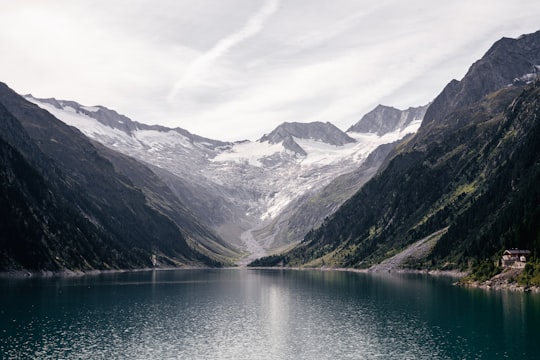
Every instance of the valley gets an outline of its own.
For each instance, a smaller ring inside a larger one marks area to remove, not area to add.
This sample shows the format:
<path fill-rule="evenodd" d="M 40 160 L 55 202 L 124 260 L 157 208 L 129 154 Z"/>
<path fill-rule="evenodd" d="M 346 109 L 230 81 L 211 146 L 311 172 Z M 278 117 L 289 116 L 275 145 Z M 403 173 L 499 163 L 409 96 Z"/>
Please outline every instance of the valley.
<path fill-rule="evenodd" d="M 389 271 L 406 268 L 465 271 L 492 277 L 502 270 L 496 263 L 505 248 L 527 248 L 533 255 L 524 282 L 536 281 L 539 267 L 536 257 L 540 248 L 536 218 L 539 214 L 538 183 L 538 83 L 540 31 L 514 39 L 502 38 L 471 66 L 462 80 L 452 80 L 429 105 L 401 110 L 380 104 L 344 131 L 328 122 L 284 122 L 257 140 L 223 141 L 202 137 L 180 127 L 172 128 L 135 121 L 103 106 L 87 106 L 68 100 L 17 95 L 4 84 L 0 92 L 4 122 L 0 135 L 7 142 L 3 145 L 6 219 L 1 225 L 17 236 L 4 240 L 8 245 L 1 258 L 4 269 L 27 268 L 27 249 L 37 247 L 30 257 L 33 268 L 50 270 L 67 269 L 79 270 L 193 266 L 256 266 L 335 267 Z M 15 163 L 20 156 L 28 168 L 35 170 L 43 192 L 36 192 Z M 53 219 L 46 215 L 48 209 L 57 209 Z M 70 247 L 61 249 L 67 235 Z"/>
<path fill-rule="evenodd" d="M 540 321 L 540 1 L 360 1 L 356 0 L 100 1 L 3 1 L 0 13 L 0 337 L 0 359 L 195 359 L 200 360 L 539 359 Z"/>
<path fill-rule="evenodd" d="M 300 241 L 304 234 L 300 233 L 294 239 L 283 238 L 284 223 L 305 200 L 314 195 L 340 176 L 357 170 L 377 147 L 394 142 L 417 131 L 427 106 L 401 111 L 393 108 L 380 106 L 360 120 L 356 126 L 363 126 L 364 132 L 349 131 L 345 133 L 329 123 L 284 123 L 272 132 L 255 141 L 224 142 L 200 137 L 185 130 L 146 125 L 131 120 L 107 108 L 85 106 L 69 101 L 50 99 L 37 99 L 27 94 L 26 99 L 36 104 L 67 124 L 77 128 L 90 138 L 114 150 L 135 158 L 153 169 L 157 175 L 171 187 L 182 201 L 207 225 L 212 228 L 229 243 L 251 254 L 241 262 L 253 260 L 277 248 Z M 338 207 L 343 200 L 338 195 L 330 210 L 320 214 L 303 226 L 308 230 Z M 384 119 L 390 114 L 395 121 L 389 125 Z"/>
<path fill-rule="evenodd" d="M 499 261 L 505 249 L 528 249 L 531 253 L 523 277 L 515 281 L 526 287 L 538 284 L 540 240 L 538 217 L 540 213 L 540 197 L 538 184 L 540 180 L 540 153 L 538 137 L 540 118 L 540 83 L 538 79 L 538 65 L 540 61 L 540 31 L 513 39 L 503 38 L 494 44 L 483 57 L 474 63 L 462 80 L 452 80 L 428 107 L 421 125 L 416 134 L 396 145 L 379 168 L 378 173 L 318 227 L 307 233 L 302 242 L 289 251 L 258 260 L 252 266 L 274 266 L 281 263 L 286 266 L 333 267 L 368 269 L 425 269 L 472 272 L 469 281 L 484 281 L 504 271 Z"/>

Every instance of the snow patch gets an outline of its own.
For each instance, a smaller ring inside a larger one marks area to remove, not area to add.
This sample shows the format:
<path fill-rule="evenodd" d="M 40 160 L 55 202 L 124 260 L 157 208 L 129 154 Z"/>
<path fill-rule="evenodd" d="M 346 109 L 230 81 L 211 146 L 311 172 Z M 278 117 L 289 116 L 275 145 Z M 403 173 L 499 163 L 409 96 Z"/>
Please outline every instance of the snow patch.
<path fill-rule="evenodd" d="M 535 81 L 540 75 L 540 65 L 537 65 L 533 66 L 533 72 L 531 73 L 527 73 L 519 77 L 517 77 L 513 79 L 513 83 L 522 83 L 529 84 Z"/>
<path fill-rule="evenodd" d="M 87 111 L 92 112 L 96 112 L 100 110 L 100 107 L 96 106 L 81 106 L 81 108 Z"/>
<path fill-rule="evenodd" d="M 351 143 L 341 146 L 337 146 L 326 143 L 319 140 L 306 139 L 296 138 L 295 136 L 294 140 L 308 155 L 300 161 L 303 166 L 309 166 L 318 165 L 320 166 L 327 165 L 341 161 L 345 157 L 350 157 L 355 151 L 355 143 Z"/>
<path fill-rule="evenodd" d="M 85 135 L 102 143 L 107 146 L 125 148 L 143 148 L 142 144 L 121 130 L 112 128 L 101 123 L 95 119 L 83 113 L 79 112 L 71 106 L 67 106 L 62 109 L 59 109 L 52 105 L 47 103 L 41 102 L 35 99 L 27 98 L 27 100 L 37 105 L 41 108 L 47 111 L 66 124 L 77 128 Z"/>
<path fill-rule="evenodd" d="M 348 132 L 347 134 L 359 142 L 364 142 L 377 143 L 377 146 L 387 143 L 390 143 L 398 140 L 402 138 L 408 134 L 416 133 L 421 125 L 422 121 L 418 119 L 411 122 L 408 126 L 403 129 L 393 132 L 389 133 L 379 136 L 375 133 L 368 133 Z"/>
<path fill-rule="evenodd" d="M 80 112 L 76 109 L 70 106 L 65 106 L 64 105 L 63 110 L 71 113 L 78 113 Z"/>
<path fill-rule="evenodd" d="M 260 161 L 260 159 L 285 151 L 285 149 L 281 143 L 275 144 L 271 144 L 268 142 L 243 142 L 234 144 L 231 148 L 219 154 L 210 160 L 213 162 L 226 162 L 247 163 L 250 165 L 258 167 L 262 167 L 263 165 Z"/>
<path fill-rule="evenodd" d="M 190 149 L 194 149 L 190 139 L 189 139 L 176 131 L 172 130 L 166 131 L 168 132 L 153 130 L 138 130 L 134 132 L 133 136 L 140 141 L 148 145 L 153 149 L 161 149 L 171 147 L 176 147 L 178 146 Z"/>

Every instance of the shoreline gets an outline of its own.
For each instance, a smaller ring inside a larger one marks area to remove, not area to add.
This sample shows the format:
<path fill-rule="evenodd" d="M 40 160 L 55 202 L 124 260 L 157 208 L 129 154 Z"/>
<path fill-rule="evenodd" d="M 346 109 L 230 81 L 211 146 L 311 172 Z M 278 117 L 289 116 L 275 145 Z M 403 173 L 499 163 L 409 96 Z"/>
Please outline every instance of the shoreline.
<path fill-rule="evenodd" d="M 540 286 L 523 286 L 516 283 L 511 283 L 497 284 L 499 283 L 494 284 L 490 279 L 486 281 L 482 282 L 475 281 L 471 282 L 459 282 L 455 285 L 459 286 L 471 288 L 481 289 L 485 291 L 508 291 L 528 293 L 533 293 L 537 294 L 540 293 Z"/>
<path fill-rule="evenodd" d="M 0 272 L 0 279 L 36 279 L 69 278 L 89 276 L 94 276 L 104 274 L 129 273 L 151 271 L 190 270 L 201 269 L 224 269 L 283 270 L 306 271 L 319 271 L 326 272 L 330 271 L 372 274 L 417 274 L 421 275 L 449 277 L 456 279 L 453 285 L 468 288 L 472 288 L 481 289 L 485 291 L 508 291 L 528 293 L 540 293 L 540 286 L 524 286 L 520 285 L 515 282 L 503 281 L 499 281 L 493 278 L 482 282 L 476 281 L 464 282 L 460 281 L 470 273 L 457 270 L 438 270 L 394 269 L 387 271 L 381 271 L 370 269 L 341 268 L 335 267 L 244 267 L 238 266 L 218 268 L 190 266 L 184 266 L 182 267 L 144 268 L 130 269 L 98 270 L 81 271 L 77 270 L 47 271 L 34 272 L 24 270 L 8 271 Z"/>
<path fill-rule="evenodd" d="M 487 280 L 483 281 L 460 281 L 458 285 L 467 287 L 478 288 L 490 291 L 491 290 L 508 290 L 522 292 L 540 293 L 540 286 L 529 286 L 521 285 L 516 281 L 523 271 L 523 268 L 506 268 L 499 273 Z"/>
<path fill-rule="evenodd" d="M 396 269 L 388 271 L 376 271 L 369 269 L 342 268 L 336 267 L 247 267 L 247 269 L 283 270 L 312 271 L 325 271 L 348 272 L 360 273 L 377 274 L 421 274 L 433 276 L 443 276 L 457 278 L 462 278 L 470 274 L 469 273 L 456 270 L 426 270 L 404 269 Z"/>
<path fill-rule="evenodd" d="M 469 274 L 467 273 L 454 270 L 445 271 L 439 270 L 424 270 L 400 269 L 389 271 L 375 271 L 368 269 L 342 268 L 326 267 L 252 267 L 236 266 L 217 268 L 210 267 L 184 266 L 182 267 L 143 268 L 129 269 L 95 270 L 84 271 L 78 270 L 44 271 L 34 271 L 20 270 L 0 272 L 0 278 L 25 279 L 38 278 L 75 277 L 92 276 L 104 274 L 125 273 L 133 272 L 156 271 L 181 270 L 202 269 L 249 269 L 280 270 L 313 271 L 326 271 L 347 272 L 362 273 L 383 274 L 387 273 L 392 274 L 424 274 L 432 276 L 446 276 L 456 278 L 461 278 Z"/>
<path fill-rule="evenodd" d="M 72 270 L 50 271 L 34 271 L 22 270 L 6 271 L 0 272 L 0 279 L 24 279 L 47 278 L 66 278 L 90 276 L 105 274 L 126 273 L 152 271 L 183 270 L 198 269 L 223 269 L 219 268 L 188 266 L 183 266 L 181 267 L 171 267 L 149 268 L 121 269 L 95 270 L 81 271 L 83 270 Z"/>
<path fill-rule="evenodd" d="M 496 282 L 491 279 L 483 282 L 465 282 L 459 281 L 471 273 L 457 270 L 427 270 L 405 269 L 401 268 L 388 271 L 375 271 L 371 269 L 338 268 L 328 267 L 248 267 L 248 269 L 284 270 L 311 271 L 327 271 L 348 272 L 372 274 L 414 274 L 427 275 L 436 277 L 440 276 L 447 277 L 451 277 L 457 280 L 452 284 L 460 287 L 481 289 L 485 291 L 506 291 L 530 293 L 540 293 L 540 286 L 524 286 L 520 285 L 515 282 Z"/>

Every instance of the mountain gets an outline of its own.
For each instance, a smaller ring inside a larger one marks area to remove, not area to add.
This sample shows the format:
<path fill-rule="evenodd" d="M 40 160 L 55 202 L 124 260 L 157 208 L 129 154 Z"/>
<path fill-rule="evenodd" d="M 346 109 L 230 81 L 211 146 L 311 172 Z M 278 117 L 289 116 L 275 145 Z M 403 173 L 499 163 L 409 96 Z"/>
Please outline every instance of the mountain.
<path fill-rule="evenodd" d="M 125 116 L 103 106 L 85 106 L 81 105 L 76 102 L 67 100 L 58 100 L 54 98 L 42 99 L 36 99 L 30 94 L 24 96 L 29 102 L 38 102 L 43 105 L 48 105 L 52 108 L 62 112 L 64 115 L 71 114 L 71 120 L 77 122 L 79 116 L 85 116 L 90 117 L 98 122 L 102 127 L 93 126 L 90 130 L 94 131 L 97 134 L 101 130 L 105 130 L 100 134 L 105 137 L 114 138 L 109 132 L 111 128 L 116 136 L 118 131 L 127 135 L 131 136 L 142 130 L 146 131 L 167 132 L 172 131 L 177 133 L 184 137 L 188 142 L 201 144 L 210 149 L 230 144 L 230 143 L 209 139 L 193 134 L 186 130 L 179 128 L 171 129 L 158 125 L 148 125 L 134 121 Z M 75 127 L 81 127 L 86 130 L 84 121 L 79 121 Z"/>
<path fill-rule="evenodd" d="M 291 203 L 276 217 L 267 225 L 253 232 L 257 239 L 264 241 L 270 239 L 278 247 L 286 247 L 291 244 L 298 243 L 312 229 L 320 226 L 324 219 L 331 215 L 347 200 L 352 196 L 368 181 L 374 176 L 388 154 L 394 149 L 398 141 L 381 145 L 371 152 L 364 162 L 351 172 L 343 174 L 334 179 L 327 185 L 314 191 L 308 191 Z"/>
<path fill-rule="evenodd" d="M 539 43 L 540 31 L 532 34 L 525 35 L 517 39 L 503 38 L 496 42 L 481 59 L 474 63 L 461 81 L 452 80 L 434 100 L 425 115 L 424 121 L 426 125 L 437 120 L 442 120 L 450 113 L 461 107 L 471 105 L 475 103 L 488 94 L 504 87 L 529 81 L 534 78 L 538 72 L 540 64 L 540 50 Z"/>
<path fill-rule="evenodd" d="M 377 107 L 365 115 L 355 124 L 348 129 L 347 132 L 368 133 L 374 133 L 381 135 L 398 130 L 402 130 L 408 126 L 414 121 L 422 120 L 429 105 L 418 107 L 412 107 L 404 111 L 391 107 L 382 105 L 378 105 Z"/>
<path fill-rule="evenodd" d="M 285 148 L 294 152 L 302 156 L 307 156 L 306 152 L 293 138 L 317 141 L 334 146 L 342 146 L 349 143 L 355 143 L 356 141 L 345 133 L 329 122 L 324 123 L 320 122 L 306 123 L 299 123 L 295 122 L 291 123 L 285 122 L 279 126 L 269 134 L 262 137 L 258 142 L 267 142 L 271 144 L 275 144 L 282 143 Z"/>
<path fill-rule="evenodd" d="M 69 101 L 50 99 L 37 99 L 27 94 L 26 99 L 38 105 L 69 125 L 74 126 L 90 138 L 110 148 L 141 161 L 152 170 L 204 225 L 211 228 L 230 244 L 246 249 L 255 244 L 249 240 L 254 235 L 254 242 L 268 250 L 300 240 L 303 235 L 296 234 L 292 237 L 279 235 L 275 227 L 286 219 L 299 206 L 339 176 L 357 170 L 373 150 L 382 144 L 393 142 L 407 134 L 415 132 L 420 125 L 422 119 L 418 118 L 405 127 L 385 134 L 355 133 L 346 134 L 330 123 L 284 123 L 257 141 L 246 141 L 227 143 L 196 136 L 180 128 L 173 129 L 160 126 L 151 126 L 133 121 L 102 106 L 85 106 Z M 301 231 L 318 223 L 320 214 L 326 216 L 328 212 L 322 211 L 307 217 L 316 221 L 301 227 Z"/>
<path fill-rule="evenodd" d="M 122 166 L 132 172 L 147 172 L 148 169 L 97 144 L 92 143 L 77 129 L 67 126 L 49 113 L 23 99 L 4 84 L 0 84 L 0 132 L 2 156 L 2 219 L 0 223 L 2 250 L 0 267 L 2 271 L 11 270 L 54 271 L 64 270 L 121 269 L 149 267 L 159 264 L 166 266 L 191 265 L 219 265 L 221 256 L 202 246 L 197 240 L 204 239 L 207 244 L 224 244 L 216 235 L 196 222 L 195 218 L 177 210 L 165 214 L 164 208 L 172 203 L 161 202 L 167 194 L 158 192 L 159 183 L 139 188 L 116 166 Z M 146 173 L 146 182 L 153 182 L 151 174 Z"/>
<path fill-rule="evenodd" d="M 308 233 L 301 243 L 289 252 L 259 260 L 255 265 L 273 265 L 334 266 L 368 268 L 414 244 L 424 244 L 421 252 L 399 264 L 407 267 L 453 269 L 481 268 L 482 264 L 493 264 L 505 248 L 527 248 L 537 257 L 540 253 L 540 194 L 538 186 L 540 177 L 540 82 L 530 72 L 540 45 L 540 32 L 513 40 L 504 39 L 495 44 L 481 60 L 475 63 L 461 82 L 452 81 L 428 108 L 424 122 L 414 137 L 406 139 L 390 152 L 377 174 L 318 228 Z M 528 79 L 512 84 L 512 78 Z M 481 81 L 485 84 L 482 88 L 475 88 Z"/>
<path fill-rule="evenodd" d="M 175 196 L 180 201 L 206 226 L 215 230 L 223 237 L 229 239 L 239 238 L 250 217 L 245 215 L 246 211 L 238 205 L 237 194 L 231 194 L 231 190 L 214 181 L 208 181 L 205 167 L 220 148 L 230 148 L 233 144 L 205 138 L 192 134 L 181 128 L 172 129 L 156 125 L 148 125 L 136 122 L 103 106 L 84 106 L 72 101 L 49 99 L 37 99 L 30 95 L 25 95 L 27 100 L 36 104 L 67 124 L 75 127 L 87 136 L 109 148 L 141 161 L 154 172 Z M 223 224 L 234 224 L 229 227 Z"/>
<path fill-rule="evenodd" d="M 101 155 L 111 162 L 117 171 L 130 179 L 135 187 L 141 190 L 145 196 L 148 204 L 153 208 L 165 215 L 175 223 L 184 237 L 188 240 L 189 244 L 199 252 L 221 264 L 229 264 L 240 255 L 237 249 L 226 242 L 195 215 L 191 208 L 186 207 L 185 199 L 179 194 L 184 190 L 177 181 L 176 188 L 170 187 L 166 182 L 147 166 L 130 157 L 108 149 L 98 143 L 93 144 L 99 149 Z"/>

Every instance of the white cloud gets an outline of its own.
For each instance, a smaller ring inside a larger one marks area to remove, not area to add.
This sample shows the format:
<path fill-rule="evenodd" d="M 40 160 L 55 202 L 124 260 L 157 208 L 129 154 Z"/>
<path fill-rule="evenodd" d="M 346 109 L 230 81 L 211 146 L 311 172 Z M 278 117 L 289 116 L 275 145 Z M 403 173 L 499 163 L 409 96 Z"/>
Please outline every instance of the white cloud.
<path fill-rule="evenodd" d="M 249 18 L 245 25 L 239 30 L 221 39 L 208 51 L 199 57 L 188 66 L 180 80 L 176 82 L 168 96 L 168 101 L 173 101 L 180 90 L 186 86 L 197 84 L 215 61 L 225 54 L 231 49 L 247 39 L 254 36 L 262 30 L 265 22 L 270 16 L 276 12 L 279 6 L 279 0 L 268 0 L 259 11 Z"/>
<path fill-rule="evenodd" d="M 148 91 L 154 91 L 169 84 L 168 78 L 178 76 L 179 59 L 183 60 L 185 65 L 199 54 L 191 49 L 181 46 L 158 47 L 151 42 L 143 42 L 113 28 L 102 28 L 97 20 L 76 8 L 62 12 L 53 7 L 42 6 L 15 8 L 4 16 L 0 15 L 0 43 L 5 50 L 0 58 L 0 80 L 12 84 L 20 92 L 31 92 L 37 95 L 70 98 L 83 102 L 100 103 L 112 107 L 124 105 L 124 109 L 130 109 L 129 102 L 134 103 L 134 93 L 145 99 Z"/>
<path fill-rule="evenodd" d="M 540 2 L 531 0 L 502 1 L 480 0 L 473 2 L 462 0 L 435 2 L 425 0 L 397 1 L 332 0 L 292 1 L 262 0 L 192 1 L 144 0 L 125 2 L 61 0 L 52 2 L 32 1 L 17 2 L 0 0 L 0 79 L 21 93 L 31 92 L 38 96 L 72 99 L 87 105 L 103 104 L 142 122 L 183 127 L 199 135 L 226 140 L 259 137 L 283 121 L 330 121 L 345 129 L 379 102 L 402 108 L 424 104 L 432 100 L 450 79 L 462 77 L 472 62 L 481 57 L 493 42 L 503 36 L 515 37 L 539 29 Z"/>

